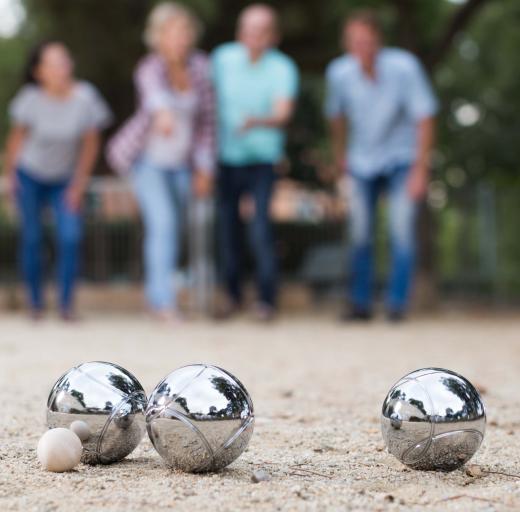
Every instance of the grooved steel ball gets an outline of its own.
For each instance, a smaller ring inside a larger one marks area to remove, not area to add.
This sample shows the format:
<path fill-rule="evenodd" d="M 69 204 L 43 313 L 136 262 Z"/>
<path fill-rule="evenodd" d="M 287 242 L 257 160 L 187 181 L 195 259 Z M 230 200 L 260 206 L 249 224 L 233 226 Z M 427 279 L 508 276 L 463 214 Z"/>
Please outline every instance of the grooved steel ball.
<path fill-rule="evenodd" d="M 467 379 L 452 371 L 436 368 L 425 368 L 413 372 L 403 377 L 392 387 L 384 401 L 382 409 L 382 434 L 389 452 L 406 465 L 414 469 L 424 470 L 451 471 L 465 464 L 477 451 L 484 437 L 486 420 L 484 405 L 477 390 Z"/>
<path fill-rule="evenodd" d="M 70 428 L 80 436 L 83 447 L 82 462 L 93 464 L 101 463 L 106 464 L 121 460 L 135 449 L 143 437 L 145 430 L 146 395 L 141 385 L 132 374 L 115 364 L 104 362 L 88 362 L 75 367 L 65 373 L 54 385 L 49 396 L 47 406 L 47 427 L 52 428 Z"/>
<path fill-rule="evenodd" d="M 247 390 L 234 376 L 222 369 L 211 365 L 196 364 L 179 368 L 171 373 L 157 385 L 150 398 L 146 413 L 146 423 L 149 436 L 154 446 L 168 466 L 187 472 L 201 472 L 216 471 L 228 465 L 241 455 L 246 448 L 252 435 L 254 426 L 254 416 L 253 405 Z"/>

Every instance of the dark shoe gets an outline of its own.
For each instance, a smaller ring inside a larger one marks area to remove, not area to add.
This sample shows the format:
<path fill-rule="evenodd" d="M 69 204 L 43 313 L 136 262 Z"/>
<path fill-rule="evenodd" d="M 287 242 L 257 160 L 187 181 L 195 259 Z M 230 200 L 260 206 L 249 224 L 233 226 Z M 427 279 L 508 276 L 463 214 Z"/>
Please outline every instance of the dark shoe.
<path fill-rule="evenodd" d="M 347 306 L 343 311 L 340 316 L 340 320 L 343 322 L 367 322 L 371 320 L 373 315 L 370 310 L 353 306 Z"/>
<path fill-rule="evenodd" d="M 387 313 L 387 318 L 389 322 L 394 323 L 399 323 L 403 322 L 406 318 L 404 311 L 400 310 L 389 310 Z"/>
<path fill-rule="evenodd" d="M 271 305 L 264 303 L 260 303 L 255 306 L 254 313 L 254 317 L 256 321 L 263 323 L 267 323 L 271 322 L 275 319 L 276 313 L 275 308 Z"/>
<path fill-rule="evenodd" d="M 44 319 L 44 310 L 40 308 L 31 308 L 29 312 L 29 315 L 30 319 L 34 322 L 38 322 Z"/>
<path fill-rule="evenodd" d="M 72 310 L 61 310 L 59 315 L 61 320 L 66 323 L 70 324 L 74 324 L 80 322 L 80 317 Z"/>
<path fill-rule="evenodd" d="M 229 300 L 226 300 L 221 303 L 216 305 L 213 315 L 214 319 L 218 321 L 223 321 L 228 320 L 235 316 L 240 312 L 241 308 L 240 304 Z"/>

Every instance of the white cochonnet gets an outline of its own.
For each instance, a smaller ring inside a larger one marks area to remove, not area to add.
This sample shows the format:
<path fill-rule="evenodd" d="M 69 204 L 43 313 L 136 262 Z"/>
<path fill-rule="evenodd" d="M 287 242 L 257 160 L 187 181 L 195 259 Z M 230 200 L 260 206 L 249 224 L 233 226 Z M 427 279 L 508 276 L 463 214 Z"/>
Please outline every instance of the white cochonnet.
<path fill-rule="evenodd" d="M 62 472 L 71 470 L 80 463 L 83 447 L 80 439 L 72 430 L 64 428 L 56 428 L 47 431 L 40 439 L 37 449 L 37 455 L 40 462 L 45 470 L 53 472 Z"/>
<path fill-rule="evenodd" d="M 90 437 L 91 433 L 88 425 L 85 421 L 77 420 L 71 423 L 69 429 L 77 435 L 82 442 L 87 441 Z"/>

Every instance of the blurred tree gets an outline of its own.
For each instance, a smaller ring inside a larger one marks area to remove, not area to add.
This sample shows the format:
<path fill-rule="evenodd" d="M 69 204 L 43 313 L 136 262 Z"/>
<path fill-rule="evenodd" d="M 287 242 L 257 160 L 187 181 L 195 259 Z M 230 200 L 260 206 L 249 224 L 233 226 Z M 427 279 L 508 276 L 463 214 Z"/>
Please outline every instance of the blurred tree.
<path fill-rule="evenodd" d="M 520 41 L 520 3 L 516 0 L 340 0 L 277 0 L 268 2 L 280 11 L 284 35 L 281 47 L 298 61 L 303 76 L 300 106 L 290 131 L 289 152 L 290 172 L 293 177 L 321 187 L 321 178 L 326 175 L 326 137 L 321 112 L 323 71 L 328 61 L 340 52 L 339 33 L 342 19 L 355 8 L 370 7 L 380 10 L 388 44 L 405 47 L 417 54 L 431 74 L 442 101 L 439 129 L 439 142 L 435 160 L 435 177 L 445 195 L 481 180 L 493 180 L 498 184 L 516 182 L 518 160 L 516 144 L 520 128 L 519 64 L 515 54 Z M 146 14 L 157 0 L 24 0 L 28 19 L 17 39 L 0 40 L 0 71 L 2 78 L 0 106 L 4 107 L 17 85 L 17 76 L 28 44 L 43 37 L 57 37 L 67 42 L 76 58 L 79 75 L 93 81 L 108 99 L 119 122 L 129 115 L 133 107 L 134 95 L 131 79 L 133 67 L 144 51 L 141 36 Z M 241 0 L 185 0 L 207 24 L 201 47 L 210 49 L 219 43 L 234 37 L 236 19 L 240 10 L 249 3 Z M 422 266 L 427 275 L 433 275 L 433 254 L 431 218 L 425 215 L 422 224 Z M 4 115 L 1 139 L 6 125 Z"/>

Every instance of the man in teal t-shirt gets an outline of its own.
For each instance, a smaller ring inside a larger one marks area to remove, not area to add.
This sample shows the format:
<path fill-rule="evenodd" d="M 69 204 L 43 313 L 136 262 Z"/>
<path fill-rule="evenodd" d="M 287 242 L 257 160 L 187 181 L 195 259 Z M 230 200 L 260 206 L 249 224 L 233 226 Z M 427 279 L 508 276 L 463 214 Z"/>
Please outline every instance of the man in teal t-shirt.
<path fill-rule="evenodd" d="M 276 298 L 276 261 L 272 228 L 269 216 L 269 206 L 275 178 L 275 166 L 283 158 L 285 139 L 284 129 L 293 112 L 298 83 L 298 71 L 292 60 L 274 47 L 279 39 L 277 15 L 273 9 L 263 4 L 255 4 L 246 8 L 239 17 L 237 41 L 220 46 L 213 53 L 213 72 L 217 101 L 219 156 L 218 194 L 223 272 L 229 300 L 220 316 L 228 316 L 237 310 L 241 303 L 240 276 L 242 250 L 239 207 L 241 197 L 245 194 L 251 194 L 255 203 L 254 216 L 250 225 L 252 250 L 256 261 L 259 301 L 256 313 L 259 320 L 270 320 L 275 312 Z"/>

